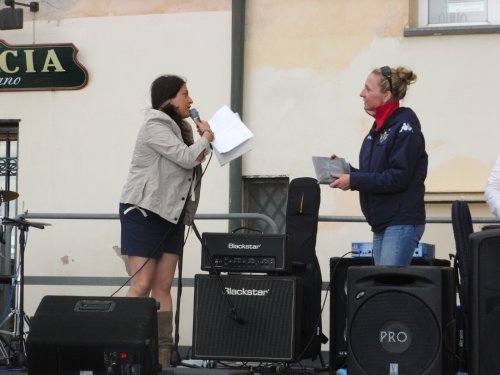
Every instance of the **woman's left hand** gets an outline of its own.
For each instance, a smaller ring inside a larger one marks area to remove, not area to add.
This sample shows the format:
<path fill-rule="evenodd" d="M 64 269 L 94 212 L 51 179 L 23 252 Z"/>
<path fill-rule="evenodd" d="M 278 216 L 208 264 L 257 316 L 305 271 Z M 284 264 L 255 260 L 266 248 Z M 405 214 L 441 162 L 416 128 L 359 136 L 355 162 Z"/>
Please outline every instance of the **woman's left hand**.
<path fill-rule="evenodd" d="M 333 177 L 337 179 L 329 185 L 332 188 L 338 188 L 345 191 L 350 189 L 350 175 L 348 174 L 343 174 L 331 173 L 332 178 Z"/>

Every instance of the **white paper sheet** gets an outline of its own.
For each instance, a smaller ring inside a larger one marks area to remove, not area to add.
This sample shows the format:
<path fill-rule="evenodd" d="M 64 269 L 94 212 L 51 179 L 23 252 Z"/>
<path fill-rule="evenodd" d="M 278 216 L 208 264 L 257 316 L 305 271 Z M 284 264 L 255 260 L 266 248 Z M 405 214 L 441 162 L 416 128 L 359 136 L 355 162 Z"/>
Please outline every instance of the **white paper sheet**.
<path fill-rule="evenodd" d="M 253 133 L 246 127 L 237 114 L 233 113 L 228 106 L 225 105 L 216 112 L 208 122 L 209 122 L 211 129 L 214 133 L 215 137 L 212 143 L 213 147 L 220 153 L 222 154 L 230 151 L 253 137 Z"/>
<path fill-rule="evenodd" d="M 223 166 L 228 163 L 241 156 L 253 148 L 253 139 L 249 139 L 230 151 L 225 153 L 219 153 L 214 147 L 214 152 L 218 159 L 221 166 Z"/>

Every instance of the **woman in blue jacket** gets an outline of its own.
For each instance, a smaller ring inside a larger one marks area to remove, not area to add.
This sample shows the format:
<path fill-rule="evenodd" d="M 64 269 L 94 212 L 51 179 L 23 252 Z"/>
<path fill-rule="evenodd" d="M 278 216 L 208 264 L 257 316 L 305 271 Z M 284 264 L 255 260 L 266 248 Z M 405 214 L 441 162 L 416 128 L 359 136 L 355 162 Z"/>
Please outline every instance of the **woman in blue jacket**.
<path fill-rule="evenodd" d="M 424 231 L 426 218 L 424 201 L 425 187 L 424 183 L 427 174 L 428 158 L 425 148 L 425 142 L 417 115 L 409 108 L 400 106 L 400 100 L 405 97 L 408 86 L 416 81 L 416 76 L 410 69 L 403 67 L 392 68 L 386 66 L 373 70 L 368 76 L 360 95 L 363 99 L 365 111 L 376 120 L 362 144 L 359 157 L 359 169 L 351 168 L 350 174 L 332 174 L 336 179 L 329 187 L 345 190 L 359 190 L 361 209 L 373 232 L 373 256 L 376 265 L 408 265 Z"/>

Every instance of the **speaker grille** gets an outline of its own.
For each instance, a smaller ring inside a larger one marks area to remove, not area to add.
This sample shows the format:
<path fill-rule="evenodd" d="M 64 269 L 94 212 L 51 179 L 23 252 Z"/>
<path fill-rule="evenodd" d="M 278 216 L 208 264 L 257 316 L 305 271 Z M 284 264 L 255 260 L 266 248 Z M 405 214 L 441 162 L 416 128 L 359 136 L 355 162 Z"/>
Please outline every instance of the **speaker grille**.
<path fill-rule="evenodd" d="M 500 303 L 496 300 L 496 306 L 485 318 L 480 329 L 480 337 L 484 340 L 481 346 L 480 351 L 481 375 L 496 374 L 500 374 L 500 362 L 499 358 L 500 338 Z"/>
<path fill-rule="evenodd" d="M 473 233 L 470 237 L 470 247 L 472 258 L 471 282 L 469 283 L 471 296 L 469 310 L 471 314 L 470 319 L 470 332 L 469 336 L 470 340 L 469 346 L 471 355 L 470 361 L 471 373 L 479 375 L 500 374 L 500 358 L 498 354 L 500 350 L 500 229 L 489 229 L 481 232 Z"/>
<path fill-rule="evenodd" d="M 222 292 L 222 287 L 215 275 L 195 275 L 195 294 L 193 340 L 193 356 L 197 358 L 278 361 L 293 360 L 296 353 L 298 326 L 297 308 L 298 304 L 298 286 L 296 277 L 280 277 L 248 275 L 235 275 L 221 276 L 225 288 L 232 303 L 235 307 L 240 318 L 244 319 L 245 323 L 241 324 L 231 317 L 231 307 Z"/>
<path fill-rule="evenodd" d="M 478 327 L 480 338 L 485 341 L 483 347 L 479 352 L 480 362 L 482 365 L 482 370 L 481 374 L 496 374 L 500 373 L 500 360 L 498 354 L 500 346 L 500 263 L 494 259 L 500 258 L 500 237 L 495 237 L 497 238 L 485 240 L 479 250 L 480 271 L 478 274 L 480 288 L 478 288 L 479 301 L 479 315 L 480 323 Z"/>
<path fill-rule="evenodd" d="M 353 353 L 361 368 L 370 374 L 389 374 L 389 364 L 398 364 L 398 370 L 400 374 L 413 375 L 421 374 L 434 361 L 441 342 L 441 334 L 438 323 L 432 311 L 420 299 L 402 292 L 385 292 L 374 296 L 365 302 L 353 317 L 350 327 L 350 344 Z"/>
<path fill-rule="evenodd" d="M 409 266 L 405 267 L 385 266 L 365 266 L 361 267 L 350 267 L 348 273 L 348 375 L 451 375 L 456 373 L 455 347 L 456 343 L 456 328 L 454 315 L 455 307 L 455 291 L 452 267 Z"/>

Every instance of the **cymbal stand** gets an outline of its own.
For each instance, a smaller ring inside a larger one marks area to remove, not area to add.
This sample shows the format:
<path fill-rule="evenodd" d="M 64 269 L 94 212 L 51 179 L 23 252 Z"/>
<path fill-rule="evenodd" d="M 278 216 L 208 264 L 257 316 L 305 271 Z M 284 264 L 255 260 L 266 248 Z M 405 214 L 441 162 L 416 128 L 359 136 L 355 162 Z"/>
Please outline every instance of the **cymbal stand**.
<path fill-rule="evenodd" d="M 33 226 L 40 229 L 44 229 L 43 225 L 39 223 L 31 223 L 22 217 L 19 219 L 10 219 L 6 218 L 2 219 L 2 224 L 16 226 L 19 230 L 19 250 L 16 259 L 16 265 L 17 273 L 13 279 L 13 286 L 15 289 L 16 295 L 14 308 L 6 319 L 14 318 L 14 331 L 10 332 L 0 331 L 0 333 L 6 333 L 13 336 L 12 343 L 17 342 L 17 346 L 13 347 L 17 352 L 11 357 L 15 360 L 17 365 L 26 365 L 26 359 L 25 334 L 24 326 L 25 322 L 29 326 L 29 318 L 24 311 L 24 256 L 26 244 L 26 235 L 30 227 Z M 4 355 L 9 365 L 10 360 L 5 346 L 0 350 L 0 354 Z M 1 348 L 2 342 L 0 343 Z"/>

